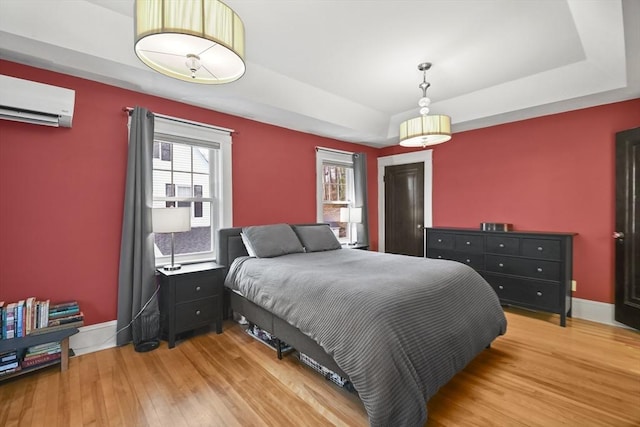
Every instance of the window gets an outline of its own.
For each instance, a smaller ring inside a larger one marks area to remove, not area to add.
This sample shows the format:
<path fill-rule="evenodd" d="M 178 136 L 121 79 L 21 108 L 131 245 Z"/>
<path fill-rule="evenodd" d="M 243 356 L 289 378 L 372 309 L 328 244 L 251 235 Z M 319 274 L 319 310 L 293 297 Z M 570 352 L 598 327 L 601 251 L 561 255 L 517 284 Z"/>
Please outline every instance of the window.
<path fill-rule="evenodd" d="M 317 221 L 328 223 L 340 242 L 347 243 L 352 239 L 356 240 L 355 227 L 349 230 L 349 224 L 345 222 L 340 222 L 340 209 L 353 206 L 354 196 L 354 180 L 352 155 L 348 153 L 337 152 L 329 150 L 318 149 L 316 158 L 317 168 L 317 204 L 318 208 Z"/>
<path fill-rule="evenodd" d="M 231 139 L 229 131 L 218 130 L 207 125 L 165 118 L 156 116 L 154 137 L 153 160 L 153 208 L 174 207 L 189 207 L 191 211 L 191 231 L 175 234 L 175 254 L 176 262 L 191 262 L 215 259 L 215 233 L 217 229 L 231 226 Z M 171 253 L 171 234 L 155 234 L 156 265 L 168 264 Z"/>

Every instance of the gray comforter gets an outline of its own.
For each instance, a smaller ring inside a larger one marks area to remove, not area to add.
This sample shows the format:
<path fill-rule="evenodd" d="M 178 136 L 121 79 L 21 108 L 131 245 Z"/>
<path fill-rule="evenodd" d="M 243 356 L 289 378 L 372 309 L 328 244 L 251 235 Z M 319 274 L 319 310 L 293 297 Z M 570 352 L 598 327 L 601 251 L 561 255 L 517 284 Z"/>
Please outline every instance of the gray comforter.
<path fill-rule="evenodd" d="M 337 250 L 325 252 L 291 254 L 274 258 L 237 258 L 231 266 L 225 285 L 242 293 L 245 297 L 295 326 L 323 347 L 349 377 L 364 404 L 371 426 L 423 426 L 427 418 L 426 402 L 432 396 L 459 371 L 498 336 L 506 332 L 506 320 L 495 292 L 474 270 L 457 262 L 426 259 L 356 250 Z"/>

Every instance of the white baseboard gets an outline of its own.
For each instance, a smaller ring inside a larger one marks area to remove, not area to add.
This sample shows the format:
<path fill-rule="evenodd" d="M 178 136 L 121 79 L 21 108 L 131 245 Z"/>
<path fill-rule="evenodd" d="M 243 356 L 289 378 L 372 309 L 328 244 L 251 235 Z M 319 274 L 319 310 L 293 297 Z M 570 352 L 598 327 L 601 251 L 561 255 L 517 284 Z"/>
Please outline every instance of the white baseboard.
<path fill-rule="evenodd" d="M 572 317 L 624 328 L 630 328 L 626 325 L 615 321 L 615 305 L 613 304 L 600 302 L 577 298 L 572 298 Z"/>
<path fill-rule="evenodd" d="M 70 337 L 70 348 L 74 350 L 75 355 L 80 355 L 114 347 L 116 346 L 116 341 L 117 321 L 113 320 L 107 322 L 81 327 L 79 329 L 79 333 Z"/>

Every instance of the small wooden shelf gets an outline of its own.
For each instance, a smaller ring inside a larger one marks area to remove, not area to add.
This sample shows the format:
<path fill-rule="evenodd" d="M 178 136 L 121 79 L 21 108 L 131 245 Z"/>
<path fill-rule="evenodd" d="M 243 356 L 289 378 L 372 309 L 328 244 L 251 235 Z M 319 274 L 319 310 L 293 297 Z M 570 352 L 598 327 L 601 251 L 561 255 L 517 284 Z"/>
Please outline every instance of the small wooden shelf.
<path fill-rule="evenodd" d="M 17 350 L 41 344 L 53 342 L 60 342 L 61 346 L 61 359 L 53 361 L 5 375 L 0 375 L 0 381 L 19 376 L 40 369 L 58 364 L 60 364 L 60 370 L 65 372 L 68 368 L 69 354 L 69 337 L 79 332 L 78 328 L 69 328 L 41 334 L 3 340 L 0 340 L 0 353 L 13 350 Z"/>

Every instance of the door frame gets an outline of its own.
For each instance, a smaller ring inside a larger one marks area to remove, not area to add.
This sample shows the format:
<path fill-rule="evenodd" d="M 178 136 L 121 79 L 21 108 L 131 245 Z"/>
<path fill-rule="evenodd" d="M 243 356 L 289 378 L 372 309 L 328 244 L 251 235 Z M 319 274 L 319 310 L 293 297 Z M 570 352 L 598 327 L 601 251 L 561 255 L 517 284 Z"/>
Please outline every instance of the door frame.
<path fill-rule="evenodd" d="M 378 252 L 385 252 L 385 197 L 384 174 L 385 167 L 389 166 L 424 162 L 424 218 L 423 223 L 424 227 L 432 227 L 432 155 L 433 149 L 428 150 L 418 151 L 381 157 L 378 158 L 378 242 Z"/>

